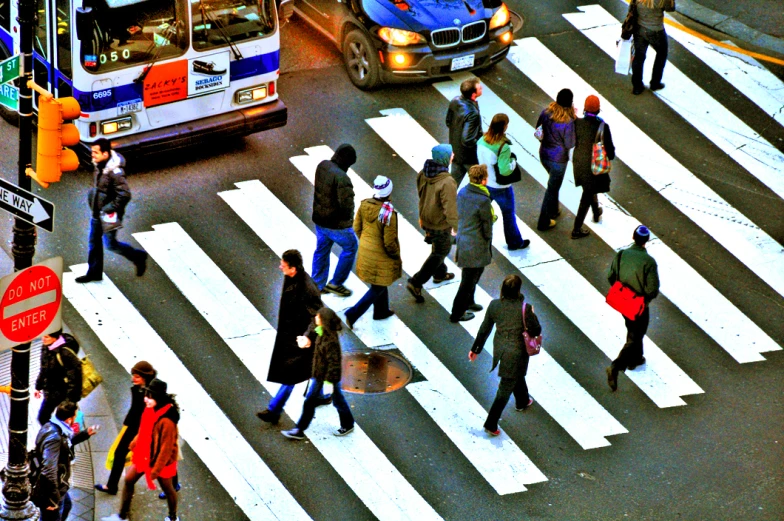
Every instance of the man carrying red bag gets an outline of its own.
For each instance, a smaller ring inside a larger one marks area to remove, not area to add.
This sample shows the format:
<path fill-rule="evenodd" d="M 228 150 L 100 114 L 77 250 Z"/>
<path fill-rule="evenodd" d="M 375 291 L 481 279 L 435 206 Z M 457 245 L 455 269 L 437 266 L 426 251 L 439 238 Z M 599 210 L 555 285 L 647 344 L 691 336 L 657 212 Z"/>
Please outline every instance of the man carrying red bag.
<path fill-rule="evenodd" d="M 626 288 L 630 289 L 643 298 L 645 304 L 635 318 L 624 317 L 627 333 L 627 339 L 618 356 L 606 370 L 608 384 L 613 392 L 617 389 L 617 372 L 632 369 L 645 363 L 645 359 L 643 355 L 643 339 L 646 334 L 649 323 L 649 303 L 659 294 L 659 281 L 657 264 L 654 258 L 647 253 L 645 246 L 650 238 L 650 231 L 643 225 L 639 225 L 633 233 L 634 245 L 617 253 L 610 267 L 608 278 L 609 284 L 614 285 L 619 282 Z"/>

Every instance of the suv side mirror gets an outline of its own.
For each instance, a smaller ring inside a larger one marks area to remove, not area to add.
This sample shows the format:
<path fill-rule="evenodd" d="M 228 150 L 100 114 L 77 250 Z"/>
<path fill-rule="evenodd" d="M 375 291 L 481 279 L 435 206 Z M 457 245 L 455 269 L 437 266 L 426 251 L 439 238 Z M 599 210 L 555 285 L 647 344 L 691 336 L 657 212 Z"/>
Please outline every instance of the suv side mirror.
<path fill-rule="evenodd" d="M 92 40 L 93 36 L 94 16 L 92 7 L 77 7 L 76 12 L 76 27 L 77 39 L 81 41 L 88 41 Z"/>
<path fill-rule="evenodd" d="M 293 14 L 294 6 L 293 0 L 281 0 L 278 10 L 278 17 L 281 25 L 282 25 L 288 22 Z"/>

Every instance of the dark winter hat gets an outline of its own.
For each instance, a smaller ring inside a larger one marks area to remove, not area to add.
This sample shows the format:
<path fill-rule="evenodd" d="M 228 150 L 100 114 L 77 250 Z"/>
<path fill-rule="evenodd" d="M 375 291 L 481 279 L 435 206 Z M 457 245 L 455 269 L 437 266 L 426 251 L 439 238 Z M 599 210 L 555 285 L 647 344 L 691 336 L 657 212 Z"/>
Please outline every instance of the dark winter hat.
<path fill-rule="evenodd" d="M 645 244 L 650 238 L 650 232 L 648 228 L 643 225 L 639 225 L 635 230 L 633 236 L 634 242 L 639 245 Z"/>
<path fill-rule="evenodd" d="M 432 159 L 437 163 L 443 166 L 449 166 L 452 154 L 452 149 L 451 145 L 447 144 L 439 144 L 432 148 Z"/>
<path fill-rule="evenodd" d="M 139 361 L 133 366 L 131 370 L 131 374 L 135 374 L 145 379 L 145 381 L 149 382 L 155 378 L 157 372 L 149 362 L 145 361 Z"/>
<path fill-rule="evenodd" d="M 336 150 L 331 160 L 335 163 L 342 169 L 345 171 L 355 163 L 357 158 L 355 149 L 350 144 L 341 144 Z"/>
<path fill-rule="evenodd" d="M 326 327 L 328 330 L 335 331 L 339 331 L 342 329 L 341 320 L 339 316 L 331 309 L 327 307 L 322 307 L 318 312 L 318 314 L 321 318 L 322 323 L 322 327 Z"/>
<path fill-rule="evenodd" d="M 567 109 L 572 107 L 573 103 L 573 92 L 569 89 L 563 89 L 558 92 L 556 100 L 557 104 Z"/>
<path fill-rule="evenodd" d="M 155 378 L 147 384 L 144 388 L 145 392 L 152 398 L 159 402 L 165 401 L 168 397 L 167 390 L 167 383 L 159 379 Z"/>
<path fill-rule="evenodd" d="M 597 114 L 600 110 L 600 101 L 598 97 L 594 95 L 589 95 L 585 101 L 584 108 L 585 112 L 589 112 L 593 114 Z"/>
<path fill-rule="evenodd" d="M 63 332 L 62 329 L 61 329 L 56 330 L 56 331 L 48 333 L 47 336 L 49 336 L 55 339 L 56 339 L 62 336 Z"/>

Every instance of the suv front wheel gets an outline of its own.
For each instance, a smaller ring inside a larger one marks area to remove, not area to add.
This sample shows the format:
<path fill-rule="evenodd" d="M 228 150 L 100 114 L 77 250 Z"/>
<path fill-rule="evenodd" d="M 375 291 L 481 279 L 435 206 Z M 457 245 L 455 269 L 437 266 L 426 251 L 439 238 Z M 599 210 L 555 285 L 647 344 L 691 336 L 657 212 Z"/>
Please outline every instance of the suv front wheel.
<path fill-rule="evenodd" d="M 348 74 L 353 84 L 359 88 L 364 90 L 368 90 L 377 86 L 380 82 L 380 65 L 374 48 L 367 35 L 360 30 L 353 30 L 346 35 L 343 45 L 344 60 Z"/>

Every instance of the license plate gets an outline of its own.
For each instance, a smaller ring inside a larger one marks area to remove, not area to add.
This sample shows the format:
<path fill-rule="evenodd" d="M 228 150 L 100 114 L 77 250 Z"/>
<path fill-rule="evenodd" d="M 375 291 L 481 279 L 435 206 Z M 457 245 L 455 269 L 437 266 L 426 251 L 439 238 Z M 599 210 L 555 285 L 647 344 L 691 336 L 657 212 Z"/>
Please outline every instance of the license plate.
<path fill-rule="evenodd" d="M 142 101 L 138 101 L 136 102 L 132 102 L 123 104 L 118 106 L 119 115 L 123 115 L 137 112 L 141 112 L 142 108 Z"/>
<path fill-rule="evenodd" d="M 464 56 L 453 59 L 451 65 L 451 71 L 454 71 L 472 67 L 474 64 L 475 58 L 475 54 Z"/>

